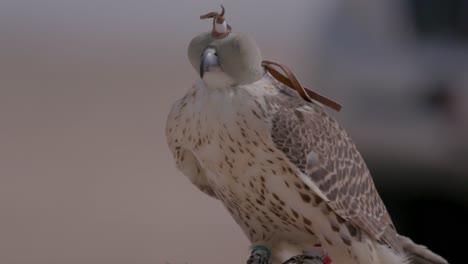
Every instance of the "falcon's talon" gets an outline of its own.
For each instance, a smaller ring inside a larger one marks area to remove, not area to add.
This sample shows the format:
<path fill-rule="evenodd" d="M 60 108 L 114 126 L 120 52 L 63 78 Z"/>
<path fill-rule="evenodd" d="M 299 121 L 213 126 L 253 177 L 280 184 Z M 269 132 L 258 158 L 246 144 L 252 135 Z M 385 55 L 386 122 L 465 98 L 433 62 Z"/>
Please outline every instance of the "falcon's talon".
<path fill-rule="evenodd" d="M 247 264 L 271 264 L 271 261 L 269 259 L 263 258 L 254 258 L 252 255 L 247 262 Z"/>
<path fill-rule="evenodd" d="M 294 256 L 289 259 L 285 262 L 282 264 L 323 264 L 324 262 L 323 258 L 318 256 L 302 255 L 297 255 L 299 256 Z"/>
<path fill-rule="evenodd" d="M 251 255 L 247 261 L 247 264 L 271 264 L 272 262 L 270 258 L 266 256 L 261 255 L 257 253 L 255 253 Z"/>

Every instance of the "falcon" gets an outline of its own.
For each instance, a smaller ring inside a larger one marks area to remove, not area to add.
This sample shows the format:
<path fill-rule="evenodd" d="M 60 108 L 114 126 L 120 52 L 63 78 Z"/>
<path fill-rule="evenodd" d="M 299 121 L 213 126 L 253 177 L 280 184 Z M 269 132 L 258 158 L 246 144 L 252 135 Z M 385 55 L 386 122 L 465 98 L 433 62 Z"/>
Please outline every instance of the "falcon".
<path fill-rule="evenodd" d="M 254 40 L 244 34 L 231 32 L 231 28 L 225 21 L 223 8 L 222 14 L 212 12 L 200 18 L 213 18 L 213 31 L 200 34 L 191 41 L 188 48 L 189 60 L 200 77 L 182 98 L 175 102 L 168 117 L 166 127 L 167 142 L 176 162 L 176 166 L 200 190 L 210 196 L 221 201 L 251 242 L 251 253 L 248 263 L 280 263 L 291 256 L 285 263 L 312 263 L 307 261 L 319 256 L 323 263 L 354 264 L 447 264 L 446 260 L 408 238 L 398 234 L 373 182 L 369 171 L 361 155 L 347 133 L 325 110 L 325 106 L 338 107 L 330 100 L 303 88 L 288 68 L 280 64 L 262 60 L 261 53 Z M 283 69 L 287 76 L 281 74 L 273 69 L 275 65 Z M 287 256 L 281 255 L 285 251 L 289 252 Z"/>

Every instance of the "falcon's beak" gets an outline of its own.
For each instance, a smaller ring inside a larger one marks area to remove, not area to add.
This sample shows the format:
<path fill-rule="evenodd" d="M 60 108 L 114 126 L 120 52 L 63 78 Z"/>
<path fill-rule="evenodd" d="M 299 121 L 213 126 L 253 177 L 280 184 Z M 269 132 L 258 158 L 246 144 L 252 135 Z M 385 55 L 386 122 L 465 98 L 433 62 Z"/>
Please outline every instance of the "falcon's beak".
<path fill-rule="evenodd" d="M 212 48 L 207 48 L 203 53 L 200 63 L 200 76 L 202 79 L 205 73 L 205 72 L 216 71 L 221 71 L 221 69 L 218 58 L 216 52 L 216 50 Z"/>

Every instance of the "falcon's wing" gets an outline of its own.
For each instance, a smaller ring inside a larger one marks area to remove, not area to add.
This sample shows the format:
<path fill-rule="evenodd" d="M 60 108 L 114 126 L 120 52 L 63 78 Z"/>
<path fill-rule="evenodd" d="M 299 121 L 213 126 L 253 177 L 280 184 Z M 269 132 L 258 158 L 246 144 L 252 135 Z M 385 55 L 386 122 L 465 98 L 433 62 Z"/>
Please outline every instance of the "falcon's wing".
<path fill-rule="evenodd" d="M 329 207 L 338 215 L 347 221 L 351 222 L 374 238 L 396 249 L 399 248 L 394 227 L 383 203 L 375 187 L 368 169 L 362 157 L 349 137 L 336 121 L 327 114 L 321 106 L 304 101 L 296 92 L 277 83 L 273 84 L 281 91 L 273 96 L 266 97 L 267 104 L 276 110 L 271 118 L 272 125 L 271 130 L 272 139 L 277 148 L 284 152 L 290 161 L 300 169 L 302 180 L 307 184 L 311 182 L 315 183 Z M 308 186 L 313 190 L 313 186 Z"/>
<path fill-rule="evenodd" d="M 191 150 L 184 148 L 185 143 L 186 145 L 185 129 L 181 129 L 181 119 L 188 96 L 186 96 L 174 104 L 168 117 L 166 124 L 166 136 L 168 145 L 176 161 L 176 166 L 184 175 L 188 177 L 193 184 L 200 190 L 206 194 L 214 198 L 218 198 L 208 181 L 206 176 L 205 171 L 191 151 Z"/>

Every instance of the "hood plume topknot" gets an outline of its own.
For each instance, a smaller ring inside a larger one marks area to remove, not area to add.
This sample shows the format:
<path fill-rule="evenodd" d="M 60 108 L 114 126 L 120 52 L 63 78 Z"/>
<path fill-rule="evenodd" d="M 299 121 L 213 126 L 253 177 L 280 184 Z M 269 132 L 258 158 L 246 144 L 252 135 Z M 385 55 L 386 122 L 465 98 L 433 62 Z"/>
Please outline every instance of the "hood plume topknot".
<path fill-rule="evenodd" d="M 200 19 L 204 19 L 213 18 L 213 27 L 211 33 L 214 38 L 224 38 L 228 36 L 231 33 L 232 29 L 230 25 L 226 23 L 224 16 L 225 12 L 225 9 L 223 5 L 221 5 L 222 10 L 221 13 L 215 12 L 211 12 L 204 15 L 200 16 Z"/>

